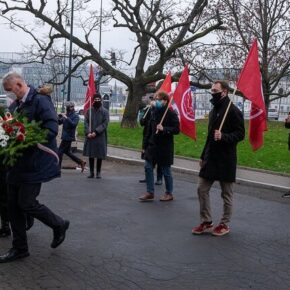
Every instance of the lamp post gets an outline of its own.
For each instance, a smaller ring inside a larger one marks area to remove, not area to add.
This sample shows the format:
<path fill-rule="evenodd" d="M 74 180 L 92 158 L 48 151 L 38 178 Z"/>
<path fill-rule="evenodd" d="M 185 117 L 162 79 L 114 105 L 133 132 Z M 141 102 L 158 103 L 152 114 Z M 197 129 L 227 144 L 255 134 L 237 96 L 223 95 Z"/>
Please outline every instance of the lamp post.
<path fill-rule="evenodd" d="M 71 14 L 70 31 L 69 54 L 69 63 L 68 80 L 68 88 L 67 97 L 67 101 L 70 101 L 71 89 L 71 78 L 72 60 L 72 45 L 73 31 L 73 27 L 74 9 L 74 0 L 72 0 L 71 5 Z"/>

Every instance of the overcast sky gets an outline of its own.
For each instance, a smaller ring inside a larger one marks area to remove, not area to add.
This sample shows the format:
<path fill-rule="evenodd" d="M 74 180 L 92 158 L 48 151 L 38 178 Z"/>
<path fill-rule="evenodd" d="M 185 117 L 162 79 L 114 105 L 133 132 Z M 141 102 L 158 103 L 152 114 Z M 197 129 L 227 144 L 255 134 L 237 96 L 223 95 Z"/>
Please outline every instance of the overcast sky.
<path fill-rule="evenodd" d="M 23 51 L 23 46 L 32 44 L 34 42 L 29 35 L 20 30 L 14 31 L 6 25 L 7 21 L 0 17 L 0 33 L 1 37 L 0 48 L 0 52 L 19 52 Z M 103 27 L 102 38 L 102 52 L 103 52 L 114 47 L 116 48 L 116 44 L 118 49 L 130 50 L 133 44 L 127 36 L 126 38 L 126 33 L 120 33 L 120 30 L 106 27 Z M 109 9 L 111 1 L 107 0 L 103 0 L 103 9 Z M 34 23 L 35 18 L 29 16 L 24 22 L 30 23 Z M 90 3 L 96 5 L 99 10 L 100 7 L 100 0 L 95 0 Z M 99 35 L 100 34 L 96 35 L 95 45 L 98 49 L 99 45 Z M 57 0 L 50 0 L 48 3 L 52 6 Z M 77 29 L 74 24 L 74 34 L 77 33 Z"/>

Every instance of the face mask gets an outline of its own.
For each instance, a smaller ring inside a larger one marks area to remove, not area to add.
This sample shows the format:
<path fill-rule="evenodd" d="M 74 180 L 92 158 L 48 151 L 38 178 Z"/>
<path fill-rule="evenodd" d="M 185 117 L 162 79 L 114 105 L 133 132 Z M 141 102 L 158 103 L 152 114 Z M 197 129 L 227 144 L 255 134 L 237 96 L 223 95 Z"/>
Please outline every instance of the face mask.
<path fill-rule="evenodd" d="M 163 106 L 163 104 L 161 100 L 156 100 L 155 105 L 156 109 L 161 109 Z"/>
<path fill-rule="evenodd" d="M 101 101 L 94 101 L 93 106 L 96 108 L 100 108 L 101 104 Z"/>
<path fill-rule="evenodd" d="M 211 96 L 212 94 L 212 99 L 209 101 L 214 105 L 215 105 L 219 102 L 222 97 L 222 92 L 218 92 L 216 93 L 212 93 Z"/>

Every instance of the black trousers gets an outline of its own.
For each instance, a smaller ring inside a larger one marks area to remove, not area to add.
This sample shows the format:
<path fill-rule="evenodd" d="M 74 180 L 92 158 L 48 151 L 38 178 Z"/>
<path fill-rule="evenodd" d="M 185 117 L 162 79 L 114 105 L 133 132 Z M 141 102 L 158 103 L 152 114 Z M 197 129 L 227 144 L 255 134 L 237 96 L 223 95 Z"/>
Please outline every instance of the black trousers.
<path fill-rule="evenodd" d="M 8 222 L 8 218 L 7 203 L 7 186 L 5 178 L 5 173 L 3 172 L 1 172 L 0 181 L 0 215 L 2 224 Z"/>
<path fill-rule="evenodd" d="M 102 159 L 98 158 L 96 158 L 97 160 L 96 165 L 96 169 L 97 173 L 100 173 L 101 171 L 102 163 Z M 94 168 L 95 158 L 91 158 L 91 156 L 89 159 L 90 173 L 94 173 Z"/>
<path fill-rule="evenodd" d="M 65 154 L 69 157 L 75 162 L 78 164 L 81 164 L 82 160 L 76 156 L 71 152 L 71 145 L 72 141 L 68 141 L 62 140 L 61 142 L 58 151 L 60 168 L 62 162 L 63 154 Z"/>
<path fill-rule="evenodd" d="M 64 220 L 60 217 L 55 214 L 48 208 L 44 205 L 40 204 L 36 199 L 40 192 L 41 186 L 41 182 L 36 184 L 24 184 L 8 185 L 8 213 L 10 218 L 10 222 L 11 228 L 13 235 L 13 239 L 12 246 L 17 249 L 24 250 L 28 250 L 27 238 L 26 233 L 26 220 L 25 215 L 28 214 L 33 217 L 37 219 L 46 225 L 53 229 L 57 229 L 64 225 Z"/>

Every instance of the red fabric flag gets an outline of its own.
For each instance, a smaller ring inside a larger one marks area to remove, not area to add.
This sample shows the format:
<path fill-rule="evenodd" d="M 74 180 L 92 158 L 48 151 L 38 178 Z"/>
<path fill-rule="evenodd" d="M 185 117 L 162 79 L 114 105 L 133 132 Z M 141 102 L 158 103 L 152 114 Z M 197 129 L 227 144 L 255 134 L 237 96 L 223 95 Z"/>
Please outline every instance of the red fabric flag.
<path fill-rule="evenodd" d="M 188 68 L 186 65 L 182 73 L 175 91 L 173 95 L 173 99 L 175 103 L 173 106 L 178 111 L 180 122 L 180 129 L 182 133 L 186 135 L 195 140 L 196 140 L 195 117 L 195 112 L 193 108 L 193 104 L 189 80 L 189 73 Z"/>
<path fill-rule="evenodd" d="M 90 68 L 90 70 L 88 84 L 87 88 L 86 97 L 84 105 L 84 114 L 85 114 L 87 110 L 91 107 L 93 101 L 93 97 L 96 92 L 95 85 L 93 70 L 93 67 L 91 63 Z"/>
<path fill-rule="evenodd" d="M 259 63 L 258 58 L 258 44 L 256 39 L 253 43 L 243 68 L 241 72 L 237 83 L 237 87 L 243 94 L 248 100 L 252 102 L 251 106 L 249 126 L 249 140 L 253 150 L 254 151 L 260 148 L 263 144 L 263 132 L 267 130 L 266 116 L 266 112 L 263 94 L 262 87 L 262 80 L 261 76 Z"/>
<path fill-rule="evenodd" d="M 163 91 L 169 94 L 170 96 L 171 92 L 171 82 L 172 84 L 171 77 L 171 73 L 169 72 L 166 76 L 166 77 L 163 82 L 159 90 L 159 91 Z"/>

